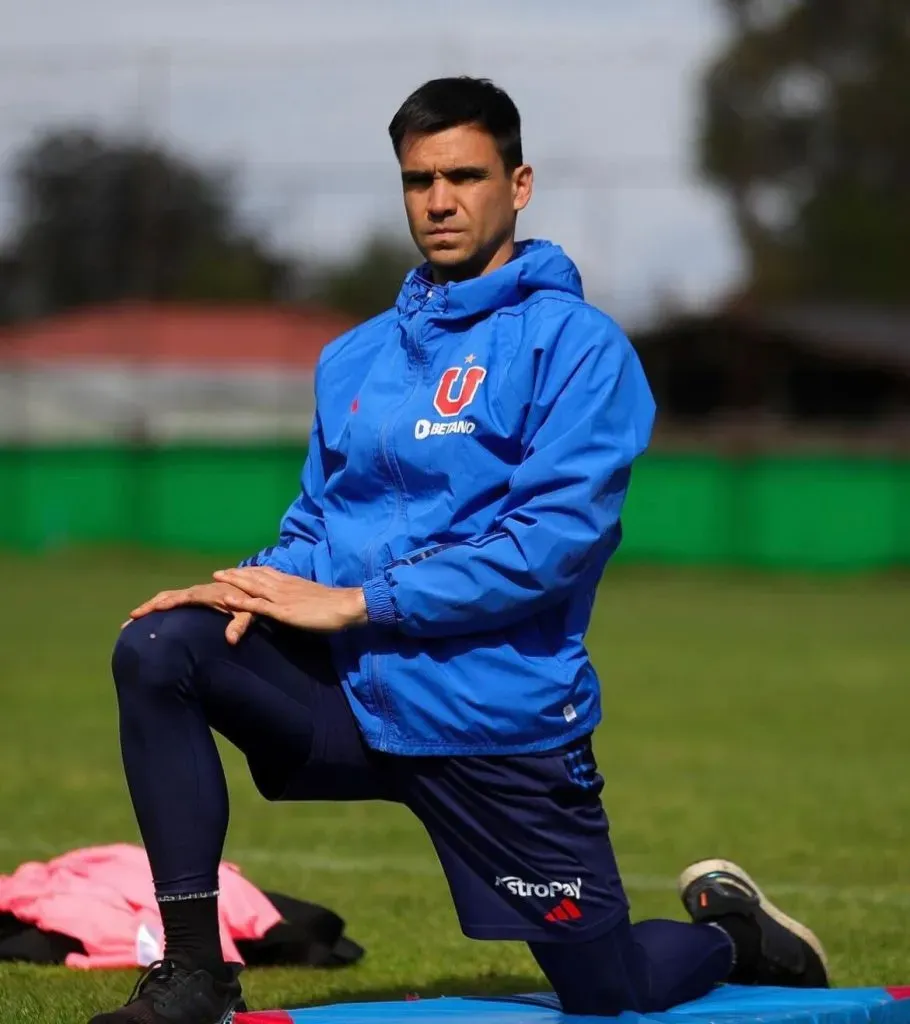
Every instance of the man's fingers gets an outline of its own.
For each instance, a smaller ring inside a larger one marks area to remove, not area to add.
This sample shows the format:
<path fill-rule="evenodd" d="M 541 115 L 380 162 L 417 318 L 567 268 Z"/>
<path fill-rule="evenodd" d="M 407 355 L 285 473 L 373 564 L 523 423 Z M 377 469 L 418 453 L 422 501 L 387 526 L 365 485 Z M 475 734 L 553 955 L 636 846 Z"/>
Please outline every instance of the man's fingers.
<path fill-rule="evenodd" d="M 217 603 L 210 600 L 200 600 L 202 595 L 199 586 L 193 586 L 182 590 L 166 591 L 161 592 L 129 613 L 132 620 L 142 617 L 154 611 L 169 610 L 176 607 L 197 603 L 207 604 L 213 607 L 218 607 Z"/>
<path fill-rule="evenodd" d="M 217 581 L 230 584 L 252 597 L 266 597 L 274 591 L 274 580 L 267 574 L 258 568 L 247 568 L 223 570 L 215 573 L 214 577 Z"/>
<path fill-rule="evenodd" d="M 217 571 L 213 573 L 213 578 L 218 581 L 228 583 L 236 586 L 240 584 L 240 581 L 246 581 L 261 580 L 266 577 L 261 567 L 234 567 Z"/>
<path fill-rule="evenodd" d="M 155 596 L 139 605 L 130 612 L 131 617 L 137 617 L 147 613 L 148 611 L 152 610 L 156 602 L 163 597 L 166 592 L 159 592 Z"/>
<path fill-rule="evenodd" d="M 157 610 L 163 610 L 172 607 L 174 602 L 174 598 L 179 596 L 180 592 L 172 591 L 164 591 L 159 593 L 130 612 L 131 619 L 138 618 Z"/>
<path fill-rule="evenodd" d="M 271 602 L 262 598 L 251 596 L 247 594 L 233 594 L 225 597 L 225 604 L 231 612 L 248 612 L 254 614 L 262 614 L 270 616 L 275 612 L 276 606 Z"/>
<path fill-rule="evenodd" d="M 253 620 L 253 615 L 248 612 L 234 612 L 232 619 L 226 630 L 226 637 L 229 643 L 236 644 L 244 636 Z"/>
<path fill-rule="evenodd" d="M 284 579 L 288 578 L 288 574 L 269 566 L 251 566 L 235 566 L 224 569 L 218 570 L 212 575 L 219 578 L 231 576 L 278 579 Z"/>

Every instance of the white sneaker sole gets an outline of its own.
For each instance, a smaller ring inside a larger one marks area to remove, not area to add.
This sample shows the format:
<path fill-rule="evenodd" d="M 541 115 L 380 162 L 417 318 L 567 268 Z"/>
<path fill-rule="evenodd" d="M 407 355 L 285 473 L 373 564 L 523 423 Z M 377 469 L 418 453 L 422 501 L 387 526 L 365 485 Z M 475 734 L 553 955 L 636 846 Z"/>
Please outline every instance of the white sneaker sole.
<path fill-rule="evenodd" d="M 690 884 L 703 875 L 715 872 L 722 872 L 739 878 L 755 891 L 759 900 L 759 906 L 773 919 L 807 943 L 819 957 L 827 975 L 829 971 L 826 953 L 819 939 L 810 929 L 786 915 L 768 899 L 747 872 L 734 862 L 721 859 L 709 859 L 692 864 L 683 871 L 678 881 L 678 892 L 681 897 Z"/>

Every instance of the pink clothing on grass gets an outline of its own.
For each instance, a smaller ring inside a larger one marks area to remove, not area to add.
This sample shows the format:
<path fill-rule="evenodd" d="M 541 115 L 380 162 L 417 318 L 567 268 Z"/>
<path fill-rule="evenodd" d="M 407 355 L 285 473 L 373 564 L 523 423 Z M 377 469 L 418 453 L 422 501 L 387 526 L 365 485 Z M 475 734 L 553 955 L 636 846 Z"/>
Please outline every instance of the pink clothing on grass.
<path fill-rule="evenodd" d="M 68 955 L 66 965 L 75 968 L 126 968 L 146 965 L 161 957 L 163 931 L 147 857 L 143 848 L 125 843 L 74 850 L 45 863 L 31 862 L 23 864 L 10 876 L 0 876 L 0 910 L 45 930 L 66 934 L 81 941 L 87 953 Z M 226 961 L 243 962 L 234 941 L 240 939 L 258 939 L 282 919 L 276 908 L 253 884 L 243 878 L 238 867 L 223 861 L 219 869 L 219 910 L 222 947 Z"/>

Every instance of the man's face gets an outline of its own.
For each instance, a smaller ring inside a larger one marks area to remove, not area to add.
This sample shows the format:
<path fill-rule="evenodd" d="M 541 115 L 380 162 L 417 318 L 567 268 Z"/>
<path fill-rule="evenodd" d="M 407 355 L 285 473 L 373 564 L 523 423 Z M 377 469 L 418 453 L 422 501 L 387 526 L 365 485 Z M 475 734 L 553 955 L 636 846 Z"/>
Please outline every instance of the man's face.
<path fill-rule="evenodd" d="M 509 173 L 505 168 L 492 136 L 477 127 L 465 125 L 430 134 L 405 136 L 401 151 L 400 160 L 405 206 L 412 237 L 439 280 L 456 280 L 478 275 L 502 265 L 511 255 L 516 215 L 531 199 L 532 171 L 526 164 Z"/>

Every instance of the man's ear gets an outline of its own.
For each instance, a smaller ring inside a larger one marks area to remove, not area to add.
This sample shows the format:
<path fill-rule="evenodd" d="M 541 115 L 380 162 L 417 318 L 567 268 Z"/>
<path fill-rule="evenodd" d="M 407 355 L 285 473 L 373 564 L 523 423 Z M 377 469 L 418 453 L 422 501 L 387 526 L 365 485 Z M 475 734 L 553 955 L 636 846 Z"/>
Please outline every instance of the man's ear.
<path fill-rule="evenodd" d="M 511 183 L 513 202 L 513 209 L 518 212 L 524 209 L 530 201 L 533 190 L 533 170 L 530 165 L 524 164 L 516 168 L 511 174 Z"/>

